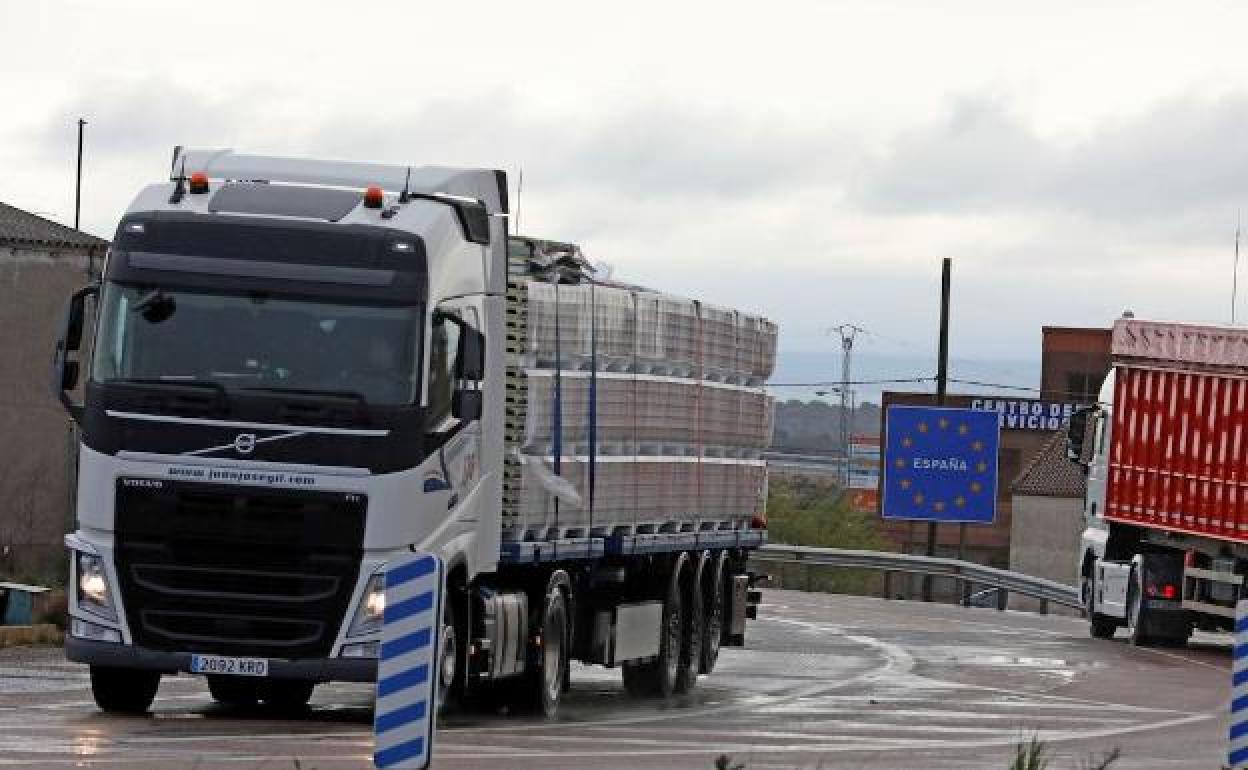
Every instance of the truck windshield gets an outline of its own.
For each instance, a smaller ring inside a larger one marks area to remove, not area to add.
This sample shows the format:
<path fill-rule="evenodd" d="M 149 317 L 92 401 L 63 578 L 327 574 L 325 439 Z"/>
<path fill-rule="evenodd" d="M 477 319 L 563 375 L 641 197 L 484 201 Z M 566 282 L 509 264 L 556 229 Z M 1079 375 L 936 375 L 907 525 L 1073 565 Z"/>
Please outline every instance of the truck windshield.
<path fill-rule="evenodd" d="M 417 307 L 387 307 L 279 297 L 265 294 L 226 294 L 107 283 L 102 294 L 98 330 L 93 354 L 92 375 L 96 382 L 136 381 L 218 385 L 229 391 L 320 393 L 357 398 L 369 404 L 412 404 L 417 400 L 421 310 Z"/>

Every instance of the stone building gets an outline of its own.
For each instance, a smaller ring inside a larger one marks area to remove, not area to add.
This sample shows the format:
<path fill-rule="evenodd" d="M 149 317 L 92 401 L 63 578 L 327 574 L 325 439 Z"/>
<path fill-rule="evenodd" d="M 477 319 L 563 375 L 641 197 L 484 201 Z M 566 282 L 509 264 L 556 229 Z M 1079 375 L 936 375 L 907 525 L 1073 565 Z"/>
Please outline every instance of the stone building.
<path fill-rule="evenodd" d="M 1058 432 L 1042 447 L 1012 485 L 1012 510 L 1009 567 L 1012 571 L 1045 578 L 1070 585 L 1076 585 L 1076 565 L 1084 523 L 1083 513 L 1086 478 L 1081 468 L 1067 459 L 1065 432 Z M 1038 609 L 1038 600 L 1013 595 L 1009 603 L 1012 608 L 1030 610 Z M 1071 609 L 1069 614 L 1079 614 Z"/>
<path fill-rule="evenodd" d="M 65 570 L 64 533 L 72 527 L 72 445 L 73 427 L 51 390 L 51 361 L 69 293 L 97 277 L 109 242 L 0 202 L 0 578 L 49 581 Z"/>

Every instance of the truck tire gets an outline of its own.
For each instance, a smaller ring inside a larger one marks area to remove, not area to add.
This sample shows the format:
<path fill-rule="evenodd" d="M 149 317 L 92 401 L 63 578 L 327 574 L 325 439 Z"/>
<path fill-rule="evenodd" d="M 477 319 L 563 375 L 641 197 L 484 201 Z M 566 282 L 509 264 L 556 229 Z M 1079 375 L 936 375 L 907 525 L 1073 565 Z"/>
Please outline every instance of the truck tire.
<path fill-rule="evenodd" d="M 702 626 L 702 635 L 700 655 L 700 673 L 710 674 L 715 667 L 721 647 L 724 630 L 724 615 L 726 607 L 725 569 L 726 553 L 722 551 L 713 558 L 709 569 L 704 591 L 704 620 Z"/>
<path fill-rule="evenodd" d="M 260 680 L 235 676 L 209 675 L 207 679 L 208 688 L 213 699 L 223 705 L 234 708 L 245 708 L 255 706 L 260 698 Z"/>
<path fill-rule="evenodd" d="M 150 708 L 158 688 L 161 676 L 159 672 L 97 666 L 92 665 L 90 669 L 90 678 L 93 697 L 98 707 L 105 712 L 122 714 L 137 715 L 146 713 Z"/>
<path fill-rule="evenodd" d="M 709 552 L 703 552 L 699 557 L 691 575 L 687 574 L 682 581 L 682 591 L 684 603 L 685 624 L 678 665 L 677 677 L 674 688 L 675 693 L 686 693 L 694 688 L 701 668 L 701 652 L 705 622 L 703 595 L 703 583 L 707 574 L 711 572 L 711 558 Z"/>
<path fill-rule="evenodd" d="M 1133 567 L 1129 576 L 1126 613 L 1126 621 L 1129 643 L 1136 646 L 1148 646 L 1152 641 L 1151 637 L 1147 630 L 1151 623 L 1151 613 L 1143 599 L 1142 580 L 1139 569 Z"/>
<path fill-rule="evenodd" d="M 534 660 L 522 680 L 520 695 L 521 705 L 548 718 L 556 717 L 564 690 L 570 653 L 567 647 L 569 619 L 567 599 L 562 589 L 551 582 L 544 597 L 540 623 L 541 642 Z"/>
<path fill-rule="evenodd" d="M 667 698 L 676 692 L 678 674 L 686 635 L 683 591 L 680 578 L 687 560 L 680 558 L 669 578 L 660 621 L 660 645 L 658 657 L 645 663 L 626 663 L 621 666 L 626 690 L 632 695 Z"/>
<path fill-rule="evenodd" d="M 439 650 L 436 668 L 436 693 L 438 714 L 445 714 L 453 710 L 459 705 L 464 693 L 464 683 L 466 676 L 466 657 L 462 642 L 467 636 L 466 610 L 463 592 L 453 586 L 448 588 L 443 605 L 443 624 L 439 640 Z"/>
<path fill-rule="evenodd" d="M 1085 611 L 1088 618 L 1090 635 L 1094 638 L 1103 639 L 1113 638 L 1119 623 L 1113 618 L 1095 611 L 1095 583 L 1094 574 L 1090 571 L 1084 574 L 1081 587 L 1085 604 Z"/>

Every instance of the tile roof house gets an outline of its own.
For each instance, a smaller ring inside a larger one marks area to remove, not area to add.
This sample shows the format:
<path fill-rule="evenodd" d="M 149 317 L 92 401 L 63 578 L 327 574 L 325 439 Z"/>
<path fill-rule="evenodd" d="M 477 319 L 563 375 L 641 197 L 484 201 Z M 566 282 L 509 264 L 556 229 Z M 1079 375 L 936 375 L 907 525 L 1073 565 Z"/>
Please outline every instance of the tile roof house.
<path fill-rule="evenodd" d="M 0 203 L 0 246 L 34 248 L 53 250 L 98 251 L 101 255 L 108 246 L 108 241 L 1 202 Z"/>
<path fill-rule="evenodd" d="M 1013 499 L 1011 528 L 1010 569 L 1016 571 L 1074 585 L 1077 574 L 1077 555 L 1080 551 L 1081 534 L 1084 528 L 1084 498 L 1086 479 L 1083 469 L 1069 460 L 1066 455 L 1066 436 L 1064 431 L 1057 431 L 1048 439 L 1023 468 L 1011 486 Z M 1024 597 L 1011 597 L 1010 606 L 1017 609 L 1035 609 L 1038 601 Z"/>

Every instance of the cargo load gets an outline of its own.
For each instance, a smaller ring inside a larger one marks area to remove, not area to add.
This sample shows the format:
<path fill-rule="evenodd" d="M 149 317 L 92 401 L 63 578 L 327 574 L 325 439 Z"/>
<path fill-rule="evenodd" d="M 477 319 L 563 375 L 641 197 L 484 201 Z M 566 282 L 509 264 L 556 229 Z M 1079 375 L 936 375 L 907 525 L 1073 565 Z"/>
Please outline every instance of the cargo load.
<path fill-rule="evenodd" d="M 1122 319 L 1113 326 L 1112 351 L 1116 368 L 1113 437 L 1105 514 L 1108 518 L 1178 531 L 1248 542 L 1248 496 L 1243 486 L 1248 477 L 1245 427 L 1248 414 L 1248 329 L 1232 327 Z"/>
<path fill-rule="evenodd" d="M 531 239 L 513 239 L 508 292 L 508 406 L 503 539 L 532 540 L 745 527 L 762 514 L 766 467 L 761 455 L 771 439 L 773 404 L 762 385 L 775 365 L 776 326 L 766 319 L 636 287 L 598 280 L 573 246 Z"/>

